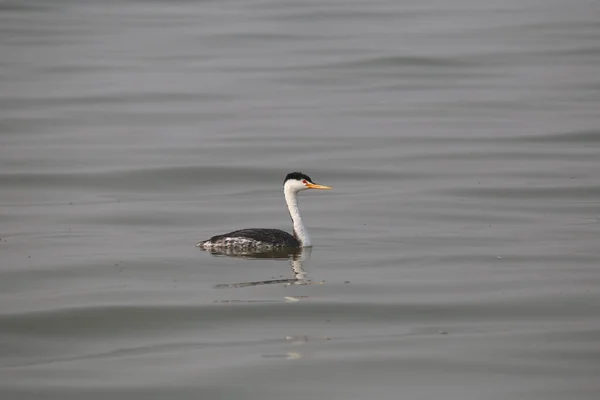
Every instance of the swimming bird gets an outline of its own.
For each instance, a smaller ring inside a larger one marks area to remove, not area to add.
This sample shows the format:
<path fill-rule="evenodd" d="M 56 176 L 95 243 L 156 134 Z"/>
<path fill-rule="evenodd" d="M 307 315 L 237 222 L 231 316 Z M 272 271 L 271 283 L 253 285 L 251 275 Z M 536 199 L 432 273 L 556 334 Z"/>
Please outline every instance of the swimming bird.
<path fill-rule="evenodd" d="M 310 177 L 300 172 L 292 172 L 286 176 L 283 185 L 284 195 L 291 219 L 293 223 L 293 235 L 278 229 L 258 229 L 254 228 L 238 230 L 224 234 L 214 236 L 207 240 L 199 242 L 196 246 L 206 250 L 225 249 L 232 249 L 262 251 L 271 249 L 282 248 L 294 248 L 311 247 L 312 245 L 310 238 L 300 215 L 297 196 L 300 191 L 311 189 L 329 190 L 331 187 L 314 183 Z"/>

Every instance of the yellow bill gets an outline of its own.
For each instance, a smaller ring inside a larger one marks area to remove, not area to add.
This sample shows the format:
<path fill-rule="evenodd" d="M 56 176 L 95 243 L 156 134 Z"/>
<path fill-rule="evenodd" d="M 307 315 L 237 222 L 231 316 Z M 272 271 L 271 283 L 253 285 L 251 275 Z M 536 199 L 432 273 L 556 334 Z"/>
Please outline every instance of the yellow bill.
<path fill-rule="evenodd" d="M 311 189 L 332 190 L 332 187 L 323 185 L 316 184 L 308 182 L 307 181 L 306 186 Z"/>

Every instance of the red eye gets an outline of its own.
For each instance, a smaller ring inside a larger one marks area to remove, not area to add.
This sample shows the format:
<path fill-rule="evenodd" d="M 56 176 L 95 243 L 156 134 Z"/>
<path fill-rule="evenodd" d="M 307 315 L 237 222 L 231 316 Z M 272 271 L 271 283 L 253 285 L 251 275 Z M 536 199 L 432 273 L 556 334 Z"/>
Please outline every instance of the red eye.
<path fill-rule="evenodd" d="M 305 184 L 308 182 L 305 180 L 301 181 Z"/>

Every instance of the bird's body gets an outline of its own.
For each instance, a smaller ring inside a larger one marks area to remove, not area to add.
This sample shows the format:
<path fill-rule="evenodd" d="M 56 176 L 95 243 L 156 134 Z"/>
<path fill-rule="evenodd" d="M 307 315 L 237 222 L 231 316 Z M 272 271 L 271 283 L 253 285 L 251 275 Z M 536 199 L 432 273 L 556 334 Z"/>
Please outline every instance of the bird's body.
<path fill-rule="evenodd" d="M 298 208 L 297 195 L 299 191 L 310 189 L 332 189 L 327 186 L 314 184 L 310 177 L 298 172 L 294 172 L 287 175 L 284 181 L 284 194 L 294 229 L 293 235 L 278 229 L 271 229 L 257 228 L 237 230 L 229 233 L 214 236 L 207 240 L 199 242 L 196 246 L 206 250 L 223 249 L 255 250 L 259 251 L 286 248 L 293 248 L 308 247 L 312 246 L 310 239 L 302 221 Z"/>
<path fill-rule="evenodd" d="M 291 247 L 289 248 L 301 247 L 300 242 L 292 235 L 284 231 L 277 229 L 255 228 L 249 228 L 235 231 L 225 234 L 217 235 L 205 241 L 199 242 L 197 246 L 205 249 L 214 248 L 234 248 L 244 250 L 255 248 L 259 248 L 267 250 L 277 248 L 282 248 Z"/>

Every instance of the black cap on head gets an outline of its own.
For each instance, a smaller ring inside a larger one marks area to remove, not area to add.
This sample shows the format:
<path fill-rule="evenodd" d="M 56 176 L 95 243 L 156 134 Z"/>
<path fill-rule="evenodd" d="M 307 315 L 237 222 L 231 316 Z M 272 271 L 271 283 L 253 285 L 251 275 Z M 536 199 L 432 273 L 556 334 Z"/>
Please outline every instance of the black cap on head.
<path fill-rule="evenodd" d="M 312 180 L 309 176 L 304 174 L 300 172 L 292 172 L 287 175 L 284 181 L 284 185 L 286 181 L 292 179 L 301 181 L 305 179 L 306 180 L 309 182 L 313 183 Z"/>

